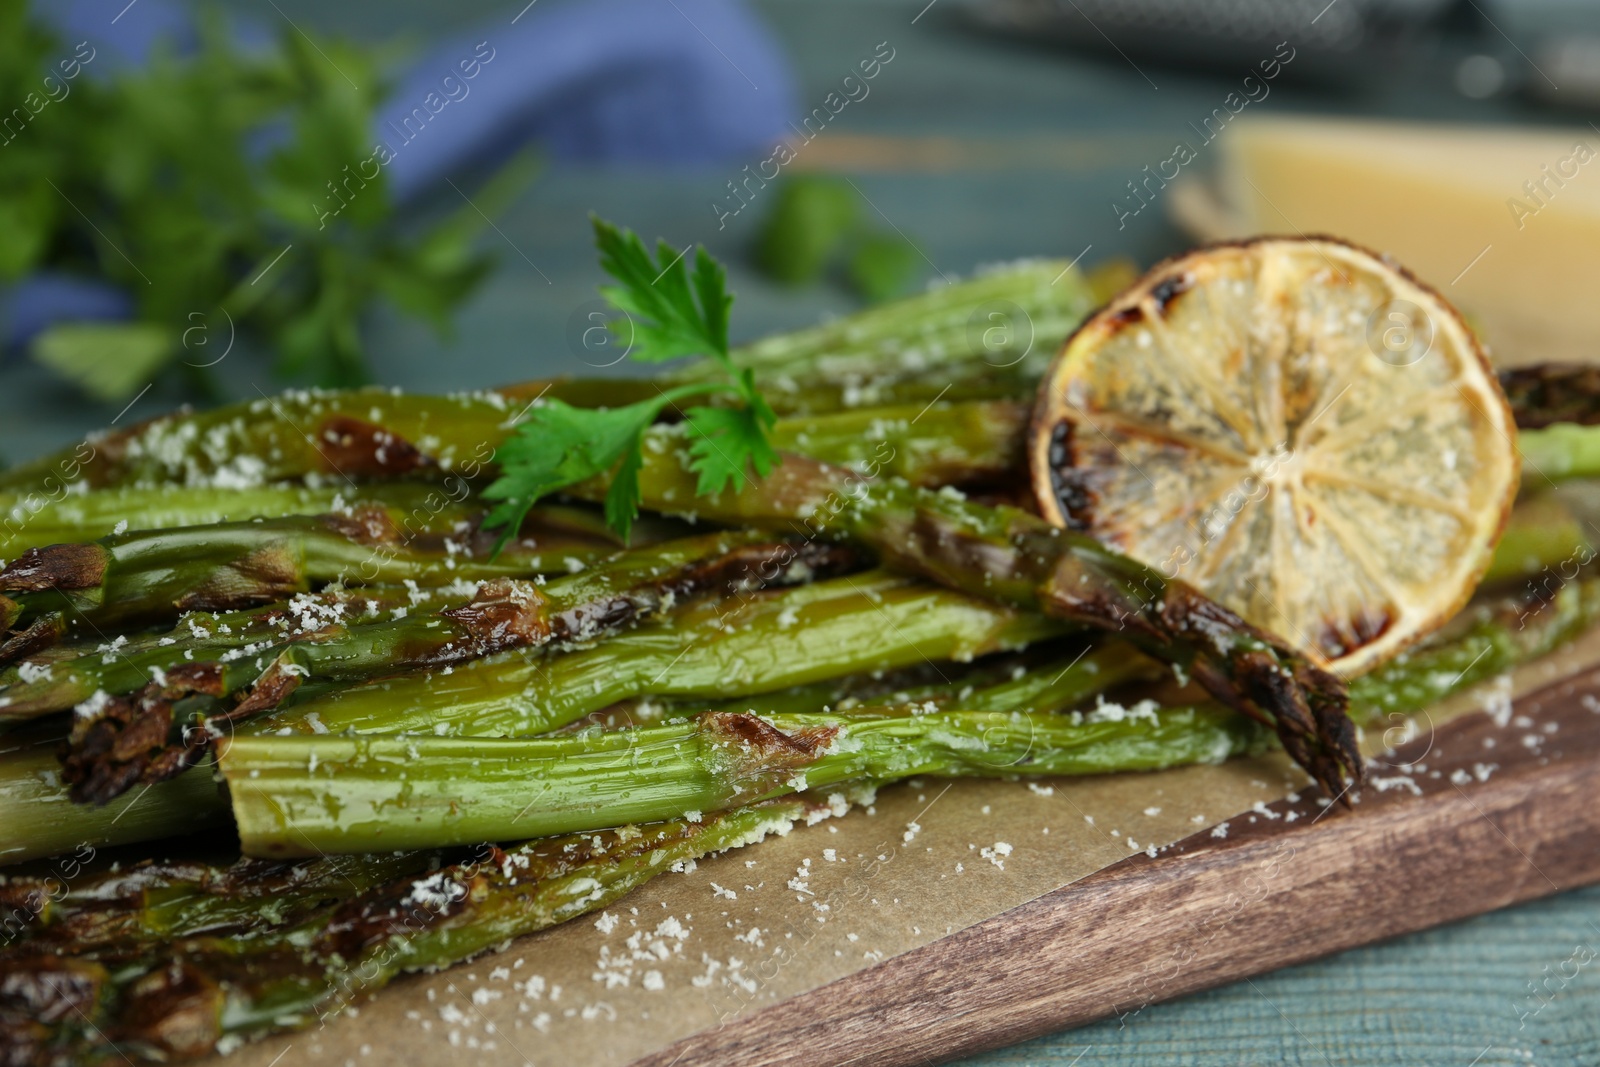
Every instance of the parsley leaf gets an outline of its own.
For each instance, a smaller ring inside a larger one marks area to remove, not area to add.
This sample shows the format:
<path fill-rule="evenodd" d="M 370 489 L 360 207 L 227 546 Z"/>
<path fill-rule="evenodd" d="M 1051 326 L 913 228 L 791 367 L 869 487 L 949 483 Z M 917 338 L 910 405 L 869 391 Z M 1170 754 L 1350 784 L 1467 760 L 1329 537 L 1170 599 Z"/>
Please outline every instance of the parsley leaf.
<path fill-rule="evenodd" d="M 661 396 L 612 409 L 583 409 L 553 398 L 540 404 L 498 450 L 501 475 L 482 492 L 486 499 L 500 501 L 485 519 L 486 528 L 503 528 L 494 550 L 496 555 L 520 526 L 534 502 L 552 492 L 602 474 L 622 464 L 608 491 L 604 507 L 608 524 L 626 540 L 640 500 L 637 478 L 643 434 L 667 406 L 680 398 L 704 392 L 704 387 L 684 387 L 663 392 Z"/>
<path fill-rule="evenodd" d="M 659 243 L 657 255 L 659 263 L 653 262 L 640 237 L 597 218 L 593 221 L 602 268 L 623 284 L 601 287 L 601 293 L 612 305 L 632 318 L 634 343 L 630 357 L 645 362 L 658 362 L 691 355 L 709 355 L 731 368 L 727 354 L 727 327 L 732 298 L 725 292 L 726 271 L 701 248 L 696 251 L 693 286 L 684 262 L 688 250 L 680 252 L 664 241 Z"/>
<path fill-rule="evenodd" d="M 505 526 L 496 553 L 521 523 L 532 504 L 549 493 L 609 469 L 621 459 L 635 439 L 654 419 L 659 408 L 650 400 L 607 411 L 589 411 L 552 399 L 533 411 L 530 418 L 502 445 L 498 456 L 503 473 L 483 492 L 486 499 L 501 501 L 488 515 L 486 526 Z"/>
<path fill-rule="evenodd" d="M 760 394 L 754 394 L 752 402 L 741 408 L 698 406 L 689 410 L 686 416 L 692 442 L 689 449 L 691 468 L 698 474 L 697 493 L 701 495 L 717 495 L 731 484 L 741 488 L 747 465 L 754 468 L 757 477 L 764 478 L 780 460 L 766 435 L 776 421 L 775 415 Z"/>
<path fill-rule="evenodd" d="M 777 418 L 758 390 L 751 370 L 736 368 L 728 352 L 728 325 L 732 296 L 726 292 L 726 270 L 702 248 L 695 249 L 692 272 L 685 262 L 689 254 L 661 241 L 654 258 L 637 235 L 597 218 L 592 219 L 602 267 L 620 284 L 600 288 L 607 301 L 628 316 L 632 337 L 629 357 L 651 363 L 692 355 L 708 356 L 724 370 L 727 380 L 680 385 L 662 390 L 660 396 L 612 409 L 581 409 L 555 399 L 537 404 L 498 451 L 501 474 L 483 493 L 497 504 L 485 520 L 485 527 L 502 529 L 495 553 L 513 536 L 533 504 L 550 493 L 609 472 L 612 478 L 604 503 L 607 524 L 626 540 L 642 499 L 639 481 L 644 433 L 665 411 L 692 397 L 728 396 L 737 406 L 694 405 L 684 414 L 690 439 L 689 466 L 698 476 L 697 492 L 711 495 L 742 484 L 749 470 L 764 478 L 780 460 L 767 435 Z"/>

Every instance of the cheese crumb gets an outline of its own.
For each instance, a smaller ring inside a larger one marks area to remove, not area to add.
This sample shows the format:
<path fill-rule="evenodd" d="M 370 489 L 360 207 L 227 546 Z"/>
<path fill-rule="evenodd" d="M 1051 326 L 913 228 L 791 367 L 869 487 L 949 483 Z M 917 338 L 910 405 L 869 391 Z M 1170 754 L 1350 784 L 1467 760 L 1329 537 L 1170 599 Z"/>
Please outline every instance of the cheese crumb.
<path fill-rule="evenodd" d="M 1003 858 L 1012 854 L 1013 848 L 1009 843 L 998 841 L 991 847 L 986 847 L 979 850 L 980 855 L 988 860 L 999 869 L 1004 870 Z"/>
<path fill-rule="evenodd" d="M 23 661 L 17 665 L 17 675 L 22 682 L 30 684 L 39 681 L 47 681 L 52 679 L 52 667 L 48 664 L 38 664 L 28 661 Z"/>

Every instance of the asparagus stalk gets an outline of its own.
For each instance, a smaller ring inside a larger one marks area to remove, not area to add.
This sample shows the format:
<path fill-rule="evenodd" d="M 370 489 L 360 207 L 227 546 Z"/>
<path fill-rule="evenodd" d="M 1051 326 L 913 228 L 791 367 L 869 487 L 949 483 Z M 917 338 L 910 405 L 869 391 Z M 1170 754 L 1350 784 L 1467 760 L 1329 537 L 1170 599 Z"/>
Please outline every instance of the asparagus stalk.
<path fill-rule="evenodd" d="M 343 512 L 366 505 L 387 508 L 403 538 L 470 534 L 483 509 L 474 503 L 471 484 L 459 478 L 441 484 L 398 480 L 385 482 L 317 487 L 288 483 L 243 488 L 164 486 L 156 488 L 128 486 L 64 493 L 56 500 L 0 493 L 0 558 L 13 559 L 28 549 L 62 543 L 95 540 L 122 531 L 208 525 L 252 519 Z M 537 542 L 561 537 L 621 544 L 595 509 L 547 502 L 533 508 L 520 534 Z M 684 535 L 674 524 L 635 526 L 633 545 Z"/>
<path fill-rule="evenodd" d="M 129 865 L 97 863 L 93 848 L 81 848 L 60 865 L 66 869 L 43 874 L 12 875 L 0 882 L 0 913 L 11 917 L 0 943 L 0 969 L 4 969 L 5 947 L 25 942 L 27 953 L 54 953 L 79 957 L 106 954 L 121 955 L 191 937 L 256 938 L 299 926 L 335 904 L 440 866 L 447 858 L 441 853 L 413 852 L 323 858 L 292 863 L 240 859 L 226 866 L 194 859 L 144 860 Z"/>
<path fill-rule="evenodd" d="M 848 539 L 876 551 L 884 563 L 971 594 L 1117 633 L 1196 680 L 1223 703 L 1273 726 L 1290 755 L 1333 795 L 1341 794 L 1344 775 L 1360 776 L 1360 764 L 1342 682 L 1277 637 L 1255 627 L 1182 581 L 1171 580 L 1081 534 L 1057 528 L 1015 508 L 982 506 L 947 490 L 932 492 L 897 480 L 871 481 L 852 471 L 789 454 L 766 478 L 714 496 L 697 496 L 694 478 L 681 456 L 682 436 L 669 427 L 651 434 L 638 477 L 643 507 L 669 513 L 688 511 L 716 521 L 786 525 L 816 537 Z M 603 497 L 604 477 L 573 487 L 576 496 Z"/>
<path fill-rule="evenodd" d="M 1086 279 L 1061 260 L 1021 261 L 980 274 L 964 282 L 938 288 L 813 327 L 768 338 L 735 350 L 734 361 L 763 375 L 804 375 L 836 380 L 855 374 L 867 379 L 930 366 L 962 364 L 989 358 L 993 365 L 1025 363 L 1038 377 L 1065 339 L 1098 302 Z M 710 372 L 701 364 L 680 375 L 690 380 Z"/>
<path fill-rule="evenodd" d="M 1482 581 L 1486 585 L 1553 572 L 1562 580 L 1573 577 L 1577 568 L 1593 560 L 1594 549 L 1583 523 L 1556 491 L 1543 491 L 1520 499 L 1514 507 Z"/>
<path fill-rule="evenodd" d="M 710 700 L 674 697 L 619 702 L 588 720 L 609 729 L 691 717 L 705 711 L 745 712 L 761 715 L 842 711 L 881 705 L 913 705 L 984 711 L 1043 711 L 1071 709 L 1126 683 L 1157 680 L 1166 672 L 1161 664 L 1138 653 L 1131 645 L 1111 639 L 1085 647 L 1079 638 L 1039 643 L 1017 653 L 995 655 L 979 663 L 965 666 L 922 664 L 894 670 L 847 674 L 821 681 L 727 699 Z"/>
<path fill-rule="evenodd" d="M 949 388 L 968 398 L 1028 397 L 1059 346 L 1101 299 L 1083 277 L 1064 262 L 1041 260 L 1014 264 L 968 280 L 804 330 L 769 338 L 733 352 L 735 363 L 752 369 L 771 402 L 785 412 L 814 413 L 865 404 L 927 402 L 912 393 L 924 390 L 929 398 Z M 824 392 L 821 405 L 807 397 L 819 381 L 844 387 L 836 399 Z M 694 381 L 710 372 L 702 363 L 676 377 Z"/>
<path fill-rule="evenodd" d="M 1600 477 L 1600 427 L 1558 422 L 1543 429 L 1519 431 L 1517 442 L 1525 472 L 1524 477 L 1528 484 L 1543 484 L 1546 480 L 1557 483 L 1574 479 Z"/>
<path fill-rule="evenodd" d="M 137 690 L 164 674 L 185 668 L 196 660 L 237 659 L 290 639 L 311 640 L 330 634 L 335 626 L 390 617 L 396 608 L 430 611 L 456 604 L 477 590 L 474 582 L 459 586 L 430 589 L 378 586 L 298 595 L 289 602 L 245 611 L 187 613 L 169 632 L 122 634 L 108 642 L 73 642 L 32 651 L 26 658 L 0 672 L 0 725 L 13 725 L 89 701 L 96 693 L 119 695 Z"/>
<path fill-rule="evenodd" d="M 518 540 L 492 564 L 477 536 L 407 537 L 387 508 L 364 508 L 338 513 L 114 534 L 96 541 L 31 549 L 0 572 L 0 591 L 34 612 L 67 606 L 69 621 L 80 619 L 98 628 L 170 619 L 188 610 L 229 610 L 282 600 L 321 584 L 340 582 L 353 585 L 410 581 L 431 586 L 508 576 L 528 578 L 559 567 L 569 558 L 583 562 L 611 552 L 611 546 L 570 536 L 533 544 Z"/>
<path fill-rule="evenodd" d="M 14 725 L 94 699 L 96 694 L 115 696 L 132 692 L 168 674 L 192 669 L 196 663 L 230 662 L 252 656 L 252 668 L 263 661 L 257 654 L 290 643 L 341 639 L 350 626 L 434 613 L 459 606 L 480 593 L 480 583 L 458 581 L 443 587 L 364 586 L 354 590 L 337 588 L 297 595 L 289 601 L 247 611 L 187 613 L 166 633 L 121 634 L 111 641 L 71 643 L 33 650 L 13 666 L 0 670 L 0 726 Z M 596 572 L 611 584 L 641 572 L 637 560 L 626 573 L 602 562 Z M 571 592 L 577 583 L 558 580 L 557 586 Z M 398 659 L 386 667 L 399 671 L 408 664 Z M 667 566 L 679 555 L 675 550 L 667 558 Z M 658 555 L 641 557 L 660 562 Z M 408 646 L 409 654 L 422 651 Z"/>
<path fill-rule="evenodd" d="M 924 406 L 952 395 L 971 401 L 1030 402 L 1041 373 L 1035 361 L 1010 362 L 1026 344 L 1026 339 L 1016 339 L 1013 353 L 995 352 L 992 359 L 981 351 L 960 352 L 961 360 L 917 367 L 914 359 L 910 366 L 879 362 L 874 370 L 869 360 L 856 360 L 859 369 L 846 370 L 831 378 L 811 373 L 757 372 L 757 378 L 775 412 L 786 419 L 825 415 L 886 406 Z M 1035 345 L 1045 345 L 1043 350 L 1058 351 L 1066 334 L 1059 338 L 1035 339 Z"/>
<path fill-rule="evenodd" d="M 621 554 L 599 567 L 544 586 L 502 578 L 484 583 L 469 602 L 428 615 L 405 615 L 382 622 L 324 630 L 313 640 L 290 638 L 244 658 L 189 663 L 156 679 L 132 695 L 100 699 L 77 716 L 63 756 L 63 775 L 76 801 L 101 804 L 136 784 L 162 781 L 197 763 L 209 750 L 217 735 L 237 722 L 276 706 L 309 677 L 346 683 L 409 668 L 447 666 L 509 649 L 593 638 L 710 589 L 738 590 L 757 581 L 783 582 L 808 579 L 814 572 L 848 565 L 852 556 L 829 545 L 765 540 L 753 531 L 710 534 Z M 194 697 L 201 698 L 200 716 L 185 715 Z"/>
<path fill-rule="evenodd" d="M 475 477 L 520 408 L 499 393 L 485 392 L 436 397 L 403 395 L 386 389 L 372 388 L 337 392 L 299 391 L 199 412 L 185 410 L 86 440 L 82 444 L 0 473 L 0 491 L 48 495 L 62 485 L 212 488 L 248 487 L 313 475 L 318 479 L 358 479 Z"/>
<path fill-rule="evenodd" d="M 1361 726 L 1420 711 L 1466 689 L 1550 653 L 1578 638 L 1600 621 L 1600 578 L 1585 576 L 1470 606 L 1443 632 L 1350 683 L 1350 716 Z M 1003 668 L 1004 679 L 993 678 L 994 668 L 954 680 L 905 688 L 847 679 L 702 706 L 696 710 L 749 711 L 761 714 L 849 709 L 859 703 L 851 690 L 893 697 L 877 703 L 916 703 L 990 711 L 1066 709 L 1128 678 L 1119 672 L 1133 668 L 1121 643 L 1109 642 L 1072 660 L 1073 670 L 1061 671 L 1050 661 Z M 1087 688 L 1098 671 L 1110 669 L 1112 679 L 1102 686 Z"/>
<path fill-rule="evenodd" d="M 733 697 L 865 671 L 887 670 L 930 661 L 965 660 L 1063 633 L 1061 623 L 880 571 L 750 597 L 731 607 L 726 601 L 705 602 L 594 645 L 552 655 L 535 655 L 522 650 L 457 666 L 449 672 L 420 672 L 380 679 L 295 704 L 250 722 L 249 733 L 426 733 L 436 736 L 526 736 L 559 728 L 629 696 Z M 1072 683 L 1107 686 L 1149 670 L 1149 663 L 1127 648 L 1092 657 L 1093 670 L 1067 672 Z"/>
<path fill-rule="evenodd" d="M 872 467 L 885 476 L 896 476 L 923 487 L 996 483 L 1014 480 L 1025 467 L 1025 437 L 1031 414 L 1030 405 L 1014 400 L 888 406 L 778 421 L 772 435 L 774 447 L 856 470 Z"/>
<path fill-rule="evenodd" d="M 209 770 L 202 769 L 146 789 L 136 789 L 99 807 L 74 804 L 62 782 L 55 744 L 11 744 L 0 755 L 0 811 L 5 815 L 0 827 L 0 865 L 13 864 L 69 852 L 82 847 L 97 849 L 166 837 L 195 834 L 228 824 L 228 811 Z"/>
<path fill-rule="evenodd" d="M 1453 694 L 1547 654 L 1577 638 L 1600 621 L 1600 577 L 1584 576 L 1572 581 L 1559 580 L 1553 587 L 1532 590 L 1532 594 L 1471 607 L 1454 622 L 1450 632 L 1407 652 L 1374 671 L 1351 682 L 1351 715 L 1363 725 L 1387 716 L 1413 714 Z"/>
<path fill-rule="evenodd" d="M 163 1061 L 207 1054 L 224 1042 L 308 1026 L 327 1019 L 404 972 L 440 968 L 607 905 L 682 862 L 759 841 L 802 820 L 809 823 L 845 811 L 861 789 L 842 789 L 831 801 L 792 796 L 696 820 L 680 819 L 606 832 L 534 841 L 507 849 L 490 848 L 419 878 L 408 876 L 364 892 L 291 925 L 243 939 L 203 935 L 124 955 L 90 952 L 72 958 L 31 953 L 23 946 L 0 957 L 0 1044 L 31 1063 L 66 1064 L 126 1054 Z"/>
<path fill-rule="evenodd" d="M 1119 708 L 1115 715 L 952 711 L 911 714 L 900 708 L 764 717 L 737 713 L 705 713 L 688 721 L 594 734 L 528 739 L 475 739 L 378 736 L 233 737 L 218 752 L 245 854 L 274 857 L 433 847 L 575 832 L 714 812 L 860 778 L 891 781 L 917 775 L 975 777 L 1091 774 L 1224 759 L 1259 746 L 1265 735 L 1255 723 L 1220 707 L 1139 710 L 1155 721 L 1146 724 Z"/>
<path fill-rule="evenodd" d="M 403 515 L 402 524 L 408 533 L 450 534 L 476 514 L 465 504 L 468 486 L 461 482 L 454 497 L 432 484 L 396 481 L 352 488 L 345 484 L 313 488 L 303 484 L 278 484 L 238 488 L 122 487 L 59 494 L 58 499 L 28 497 L 17 493 L 0 494 L 0 557 L 14 559 L 25 550 L 64 542 L 94 540 L 128 529 L 140 530 L 212 524 L 256 518 L 326 513 L 357 505 L 381 506 Z"/>

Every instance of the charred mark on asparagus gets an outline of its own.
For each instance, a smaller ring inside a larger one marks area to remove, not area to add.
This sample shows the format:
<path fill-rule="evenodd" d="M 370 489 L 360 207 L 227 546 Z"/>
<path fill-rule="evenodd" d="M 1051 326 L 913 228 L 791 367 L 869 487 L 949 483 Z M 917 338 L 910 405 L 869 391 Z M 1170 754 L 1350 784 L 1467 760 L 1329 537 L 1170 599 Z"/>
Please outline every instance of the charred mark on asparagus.
<path fill-rule="evenodd" d="M 401 541 L 401 532 L 384 508 L 373 506 L 352 507 L 347 513 L 331 512 L 321 516 L 321 521 L 328 527 L 354 543 L 370 546 L 397 544 Z"/>
<path fill-rule="evenodd" d="M 299 562 L 288 544 L 266 544 L 235 560 L 222 564 L 209 573 L 197 584 L 177 597 L 173 605 L 179 612 L 231 610 L 283 600 L 305 589 L 306 585 Z"/>
<path fill-rule="evenodd" d="M 345 414 L 334 414 L 323 419 L 318 432 L 321 451 L 333 473 L 354 477 L 377 478 L 403 476 L 423 469 L 437 466 L 436 462 L 408 440 L 380 425 Z"/>
<path fill-rule="evenodd" d="M 830 745 L 841 729 L 835 725 L 808 727 L 785 732 L 753 713 L 706 712 L 696 720 L 702 734 L 722 751 L 734 753 L 734 761 L 739 767 L 737 776 L 750 780 L 763 776 L 782 775 L 808 764 Z"/>
<path fill-rule="evenodd" d="M 547 602 L 536 586 L 529 582 L 503 578 L 485 582 L 467 604 L 442 610 L 438 614 L 459 624 L 465 640 L 474 644 L 482 655 L 511 648 L 543 643 L 549 640 L 554 628 L 545 608 Z"/>

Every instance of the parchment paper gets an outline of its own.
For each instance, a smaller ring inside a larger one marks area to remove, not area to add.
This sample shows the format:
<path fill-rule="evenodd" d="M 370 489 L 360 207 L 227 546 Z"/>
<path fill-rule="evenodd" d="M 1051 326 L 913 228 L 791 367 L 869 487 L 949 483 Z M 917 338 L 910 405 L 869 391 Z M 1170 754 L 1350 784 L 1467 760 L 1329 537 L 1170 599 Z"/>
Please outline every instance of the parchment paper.
<path fill-rule="evenodd" d="M 403 1062 L 551 1067 L 621 1065 L 685 1036 L 837 979 L 1015 907 L 1139 851 L 1161 847 L 1204 829 L 1222 836 L 1231 824 L 1268 817 L 1253 810 L 1305 786 L 1306 776 L 1278 755 L 1211 766 L 1090 779 L 998 782 L 919 780 L 885 789 L 872 807 L 700 862 L 692 871 L 663 875 L 605 911 L 529 937 L 442 973 L 404 978 L 313 1032 L 275 1037 L 241 1050 L 224 1061 L 242 1067 Z M 1365 748 L 1374 753 L 1462 714 L 1491 710 L 1503 716 L 1513 696 L 1600 662 L 1600 633 L 1592 633 L 1563 653 L 1477 688 L 1402 724 L 1367 731 Z M 1413 767 L 1378 770 L 1392 788 L 1407 774 L 1428 774 L 1425 760 Z"/>

